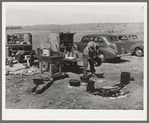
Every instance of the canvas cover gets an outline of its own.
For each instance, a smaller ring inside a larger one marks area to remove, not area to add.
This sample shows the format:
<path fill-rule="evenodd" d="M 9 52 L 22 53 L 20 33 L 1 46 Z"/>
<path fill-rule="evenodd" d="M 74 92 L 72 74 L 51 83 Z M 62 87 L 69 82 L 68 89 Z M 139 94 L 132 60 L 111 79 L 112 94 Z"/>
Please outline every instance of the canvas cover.
<path fill-rule="evenodd" d="M 48 37 L 49 41 L 51 45 L 51 47 L 53 50 L 54 51 L 58 51 L 59 49 L 59 39 L 60 41 L 59 36 L 61 34 L 57 33 L 50 33 Z"/>

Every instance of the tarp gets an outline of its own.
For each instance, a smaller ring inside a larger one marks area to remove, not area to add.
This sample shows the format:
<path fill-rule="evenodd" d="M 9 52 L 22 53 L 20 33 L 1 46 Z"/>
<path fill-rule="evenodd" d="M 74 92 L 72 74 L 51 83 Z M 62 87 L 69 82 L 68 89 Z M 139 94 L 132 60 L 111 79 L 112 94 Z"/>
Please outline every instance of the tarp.
<path fill-rule="evenodd" d="M 60 38 L 59 40 L 59 34 L 57 33 L 50 33 L 48 36 L 49 41 L 51 44 L 51 48 L 54 50 L 52 51 L 57 51 L 60 50 L 56 48 L 59 48 L 59 42 Z"/>
<path fill-rule="evenodd" d="M 58 33 L 51 33 L 47 36 L 47 40 L 45 40 L 40 42 L 40 47 L 41 49 L 44 49 L 44 48 L 50 48 L 53 49 L 53 51 L 58 51 L 57 47 L 59 47 L 59 34 Z M 56 47 L 56 46 L 58 46 Z"/>

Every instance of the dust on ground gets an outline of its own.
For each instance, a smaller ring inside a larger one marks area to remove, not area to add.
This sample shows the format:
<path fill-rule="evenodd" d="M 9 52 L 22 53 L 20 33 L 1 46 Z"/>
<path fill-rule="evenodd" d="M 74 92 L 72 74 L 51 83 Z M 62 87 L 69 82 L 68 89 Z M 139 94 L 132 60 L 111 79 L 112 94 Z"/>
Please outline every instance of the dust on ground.
<path fill-rule="evenodd" d="M 95 88 L 99 88 L 103 86 L 119 84 L 120 82 L 120 78 L 121 72 L 130 72 L 131 74 L 131 79 L 130 84 L 126 85 L 124 89 L 126 89 L 129 91 L 129 95 L 127 97 L 123 98 L 111 99 L 101 98 L 100 96 L 96 96 L 86 91 L 86 84 L 82 83 L 80 87 L 71 87 L 69 84 L 69 80 L 72 79 L 76 79 L 80 80 L 80 76 L 82 76 L 82 73 L 77 74 L 72 72 L 68 72 L 66 73 L 69 77 L 63 79 L 59 79 L 55 81 L 52 85 L 41 94 L 38 94 L 32 93 L 32 88 L 35 86 L 33 82 L 33 78 L 37 77 L 38 75 L 29 76 L 13 75 L 6 76 L 6 83 L 5 81 L 6 93 L 6 109 L 111 109 L 122 110 L 120 109 L 129 110 L 143 110 L 144 102 L 143 104 L 144 83 L 143 78 L 144 80 L 144 72 L 143 68 L 144 64 L 144 58 L 142 57 L 128 56 L 126 57 L 122 57 L 122 59 L 118 62 L 114 61 L 110 61 L 102 64 L 100 67 L 96 67 L 96 73 L 99 75 L 99 79 L 102 81 L 95 82 Z M 82 61 L 77 64 L 82 65 Z"/>

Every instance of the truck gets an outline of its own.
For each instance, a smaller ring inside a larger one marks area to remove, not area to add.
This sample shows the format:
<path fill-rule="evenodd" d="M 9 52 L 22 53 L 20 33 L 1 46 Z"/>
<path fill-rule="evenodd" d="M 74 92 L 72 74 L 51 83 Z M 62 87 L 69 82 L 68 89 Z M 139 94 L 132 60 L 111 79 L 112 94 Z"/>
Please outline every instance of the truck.
<path fill-rule="evenodd" d="M 36 53 L 33 49 L 32 42 L 32 34 L 28 33 L 15 33 L 11 35 L 8 35 L 7 33 L 6 40 L 6 56 L 11 57 L 15 57 L 16 61 L 17 59 L 19 63 L 23 62 L 25 60 L 30 57 L 32 60 L 33 63 L 34 59 L 36 59 Z"/>

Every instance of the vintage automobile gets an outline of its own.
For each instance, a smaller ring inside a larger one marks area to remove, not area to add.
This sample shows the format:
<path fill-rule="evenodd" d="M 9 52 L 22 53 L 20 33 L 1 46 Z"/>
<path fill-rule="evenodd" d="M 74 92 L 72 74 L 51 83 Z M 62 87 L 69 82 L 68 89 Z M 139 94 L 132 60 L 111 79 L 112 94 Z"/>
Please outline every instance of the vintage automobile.
<path fill-rule="evenodd" d="M 114 36 L 117 36 L 118 40 L 120 40 L 125 43 L 126 46 L 133 56 L 134 55 L 141 57 L 144 56 L 144 41 L 143 40 L 139 40 L 137 36 L 138 35 L 132 34 L 117 34 Z"/>
<path fill-rule="evenodd" d="M 88 42 L 93 41 L 99 44 L 98 55 L 98 57 L 103 61 L 101 62 L 105 62 L 108 59 L 113 59 L 117 58 L 119 59 L 123 56 L 130 55 L 130 53 L 128 49 L 126 47 L 124 43 L 118 40 L 116 36 L 109 34 L 91 34 L 93 35 L 88 35 L 84 36 L 80 42 L 74 42 L 74 45 L 75 49 L 79 51 L 79 52 L 83 52 L 85 47 L 86 47 Z"/>

